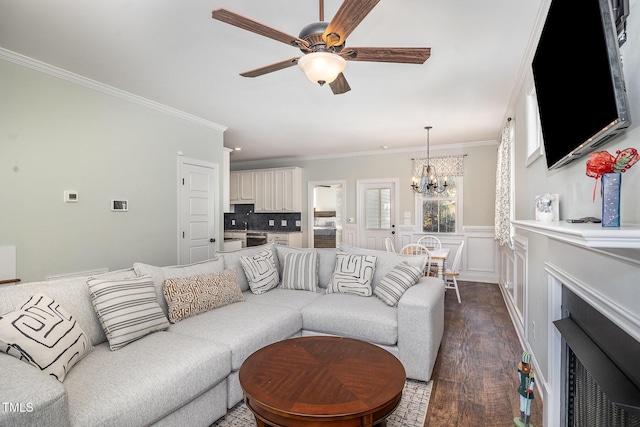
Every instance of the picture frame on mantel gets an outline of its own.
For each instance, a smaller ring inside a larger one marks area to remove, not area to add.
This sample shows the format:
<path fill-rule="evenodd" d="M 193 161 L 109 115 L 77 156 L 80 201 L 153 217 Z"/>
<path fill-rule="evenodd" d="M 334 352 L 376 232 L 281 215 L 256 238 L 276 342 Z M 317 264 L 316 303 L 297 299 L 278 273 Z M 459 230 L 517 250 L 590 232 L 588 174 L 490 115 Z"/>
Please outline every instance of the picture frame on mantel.
<path fill-rule="evenodd" d="M 555 193 L 548 193 L 536 196 L 534 201 L 535 221 L 559 221 L 559 194 Z"/>

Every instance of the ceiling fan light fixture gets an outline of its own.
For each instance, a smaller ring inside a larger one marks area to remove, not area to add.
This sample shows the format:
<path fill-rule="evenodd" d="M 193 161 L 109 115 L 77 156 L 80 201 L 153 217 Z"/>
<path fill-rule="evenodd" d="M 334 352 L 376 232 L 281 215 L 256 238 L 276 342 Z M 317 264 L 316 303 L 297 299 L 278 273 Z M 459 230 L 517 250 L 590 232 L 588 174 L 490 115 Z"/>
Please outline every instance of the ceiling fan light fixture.
<path fill-rule="evenodd" d="M 312 83 L 317 83 L 321 85 L 333 82 L 346 67 L 346 60 L 340 56 L 336 54 L 328 52 L 313 52 L 303 56 L 298 59 L 298 65 Z"/>

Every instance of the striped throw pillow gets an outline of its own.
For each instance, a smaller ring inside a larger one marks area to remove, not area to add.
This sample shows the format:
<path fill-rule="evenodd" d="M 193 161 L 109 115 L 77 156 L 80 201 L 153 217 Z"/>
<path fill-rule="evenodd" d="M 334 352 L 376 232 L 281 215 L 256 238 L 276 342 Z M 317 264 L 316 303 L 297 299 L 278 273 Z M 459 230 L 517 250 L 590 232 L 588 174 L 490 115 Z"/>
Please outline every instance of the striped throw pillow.
<path fill-rule="evenodd" d="M 281 288 L 286 289 L 305 290 L 315 292 L 317 291 L 318 281 L 318 271 L 319 267 L 318 260 L 318 252 L 299 252 L 297 253 L 289 253 L 285 255 Z"/>
<path fill-rule="evenodd" d="M 241 256 L 240 261 L 246 276 L 249 283 L 250 290 L 255 294 L 262 294 L 276 287 L 279 282 L 279 277 L 274 258 L 272 247 L 268 247 L 250 256 Z"/>
<path fill-rule="evenodd" d="M 13 312 L 0 316 L 0 353 L 6 353 L 34 366 L 43 372 L 54 377 L 61 382 L 73 366 L 93 349 L 87 336 L 80 326 L 72 316 L 52 298 L 42 294 L 35 294 Z"/>
<path fill-rule="evenodd" d="M 407 289 L 416 284 L 423 274 L 423 270 L 404 262 L 395 266 L 376 286 L 374 290 L 374 294 L 389 306 L 395 307 L 402 296 Z"/>
<path fill-rule="evenodd" d="M 361 296 L 372 296 L 372 290 L 371 284 L 375 269 L 377 257 L 372 255 L 361 255 L 338 252 L 336 256 L 336 263 L 334 273 L 327 287 L 327 293 L 340 293 L 353 294 Z"/>
<path fill-rule="evenodd" d="M 151 276 L 141 276 L 136 278 L 116 280 L 109 280 L 97 278 L 89 278 L 87 282 L 93 306 L 108 339 L 110 348 L 113 351 L 120 349 L 134 341 L 156 331 L 164 330 L 169 327 L 169 323 L 156 298 L 156 294 Z"/>

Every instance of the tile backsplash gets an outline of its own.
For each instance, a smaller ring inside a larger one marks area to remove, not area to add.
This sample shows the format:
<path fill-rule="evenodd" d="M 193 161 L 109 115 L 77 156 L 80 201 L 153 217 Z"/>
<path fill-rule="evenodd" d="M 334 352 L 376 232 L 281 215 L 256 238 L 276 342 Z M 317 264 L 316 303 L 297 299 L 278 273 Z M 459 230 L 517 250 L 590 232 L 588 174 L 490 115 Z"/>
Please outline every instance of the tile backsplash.
<path fill-rule="evenodd" d="M 224 226 L 225 230 L 248 230 L 271 231 L 301 231 L 301 213 L 297 212 L 293 213 L 254 213 L 254 205 L 244 204 L 234 205 L 234 213 L 224 213 Z"/>

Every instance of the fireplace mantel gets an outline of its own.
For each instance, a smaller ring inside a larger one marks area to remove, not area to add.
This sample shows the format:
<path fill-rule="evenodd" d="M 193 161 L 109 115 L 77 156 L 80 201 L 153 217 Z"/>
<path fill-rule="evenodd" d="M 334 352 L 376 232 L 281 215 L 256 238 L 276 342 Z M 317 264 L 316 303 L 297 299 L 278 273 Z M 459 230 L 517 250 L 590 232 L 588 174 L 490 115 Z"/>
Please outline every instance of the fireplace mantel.
<path fill-rule="evenodd" d="M 640 249 L 640 226 L 602 227 L 601 224 L 587 223 L 568 223 L 564 221 L 552 221 L 548 222 L 532 220 L 515 220 L 511 222 L 515 227 L 544 235 L 550 238 L 579 246 L 590 248 L 615 248 Z"/>

